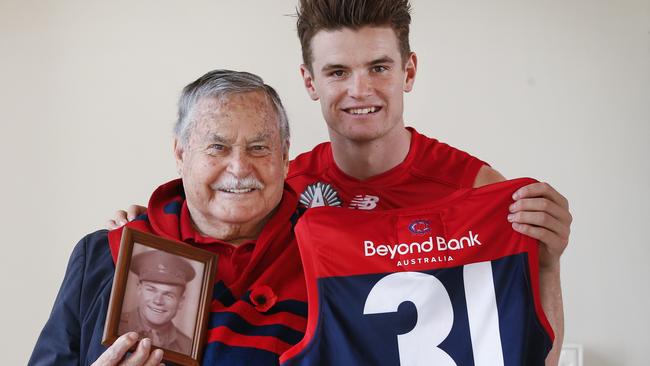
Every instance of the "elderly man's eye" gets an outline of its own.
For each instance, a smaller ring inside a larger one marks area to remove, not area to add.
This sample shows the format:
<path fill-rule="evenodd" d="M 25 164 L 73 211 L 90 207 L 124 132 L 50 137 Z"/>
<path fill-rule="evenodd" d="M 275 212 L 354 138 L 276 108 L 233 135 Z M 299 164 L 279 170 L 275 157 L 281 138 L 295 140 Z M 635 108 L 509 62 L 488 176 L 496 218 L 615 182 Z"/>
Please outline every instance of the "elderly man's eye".
<path fill-rule="evenodd" d="M 270 150 L 270 148 L 268 146 L 264 145 L 253 145 L 249 147 L 250 152 L 255 155 L 262 155 L 267 154 Z"/>

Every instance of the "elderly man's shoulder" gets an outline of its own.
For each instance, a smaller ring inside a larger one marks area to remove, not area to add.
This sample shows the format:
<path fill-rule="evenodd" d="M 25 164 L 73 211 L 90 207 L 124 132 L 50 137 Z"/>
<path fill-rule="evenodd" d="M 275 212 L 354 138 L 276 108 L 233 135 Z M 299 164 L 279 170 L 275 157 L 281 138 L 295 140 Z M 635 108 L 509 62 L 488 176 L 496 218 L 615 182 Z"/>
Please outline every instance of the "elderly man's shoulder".
<path fill-rule="evenodd" d="M 108 231 L 104 229 L 85 235 L 75 246 L 69 260 L 67 273 L 81 281 L 86 285 L 92 283 L 98 286 L 103 287 L 112 281 L 115 269 L 115 266 L 111 255 L 108 238 Z"/>
<path fill-rule="evenodd" d="M 89 258 L 103 258 L 107 256 L 110 257 L 110 251 L 108 237 L 108 231 L 105 229 L 101 229 L 86 235 L 78 241 L 73 251 L 73 255 Z"/>

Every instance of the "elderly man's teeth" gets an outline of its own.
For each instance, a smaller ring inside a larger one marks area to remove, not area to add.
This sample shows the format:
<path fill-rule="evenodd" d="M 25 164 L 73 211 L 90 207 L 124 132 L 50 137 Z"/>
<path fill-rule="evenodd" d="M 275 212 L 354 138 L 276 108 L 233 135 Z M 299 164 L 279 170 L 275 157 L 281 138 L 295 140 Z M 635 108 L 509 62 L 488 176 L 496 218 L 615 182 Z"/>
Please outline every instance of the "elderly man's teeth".
<path fill-rule="evenodd" d="M 250 188 L 248 189 L 224 189 L 225 192 L 238 194 L 251 192 L 254 189 L 250 189 Z"/>
<path fill-rule="evenodd" d="M 351 114 L 366 114 L 375 112 L 378 109 L 375 107 L 370 107 L 368 108 L 359 108 L 351 109 L 349 110 Z"/>

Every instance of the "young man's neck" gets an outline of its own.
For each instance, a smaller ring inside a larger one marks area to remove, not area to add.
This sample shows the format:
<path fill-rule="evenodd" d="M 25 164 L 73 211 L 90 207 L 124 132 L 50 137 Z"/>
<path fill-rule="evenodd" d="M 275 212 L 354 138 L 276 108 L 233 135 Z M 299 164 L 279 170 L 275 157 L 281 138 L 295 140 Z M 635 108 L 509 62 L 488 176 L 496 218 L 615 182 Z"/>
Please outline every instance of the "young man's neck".
<path fill-rule="evenodd" d="M 405 160 L 410 148 L 411 133 L 402 126 L 395 126 L 395 130 L 378 139 L 367 141 L 354 141 L 343 138 L 330 130 L 330 135 L 332 151 L 335 163 L 343 172 L 352 177 L 363 180 L 383 173 L 395 167 Z"/>

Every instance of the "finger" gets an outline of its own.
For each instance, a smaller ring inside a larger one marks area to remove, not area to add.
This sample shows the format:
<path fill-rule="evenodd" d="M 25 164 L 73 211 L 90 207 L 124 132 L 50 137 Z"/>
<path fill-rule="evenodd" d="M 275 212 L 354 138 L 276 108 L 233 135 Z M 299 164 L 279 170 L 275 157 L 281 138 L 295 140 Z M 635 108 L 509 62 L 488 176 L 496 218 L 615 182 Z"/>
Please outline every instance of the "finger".
<path fill-rule="evenodd" d="M 123 366 L 142 366 L 149 357 L 151 350 L 151 340 L 148 338 L 143 338 L 139 343 L 135 351 L 124 361 Z"/>
<path fill-rule="evenodd" d="M 105 228 L 108 230 L 113 230 L 118 228 L 122 225 L 118 225 L 116 221 L 112 219 L 109 219 L 105 224 Z"/>
<path fill-rule="evenodd" d="M 554 217 L 544 212 L 539 212 L 523 211 L 510 214 L 507 216 L 508 221 L 514 223 L 531 225 L 543 228 L 562 238 L 569 236 L 569 227 L 565 225 Z"/>
<path fill-rule="evenodd" d="M 146 212 L 146 208 L 142 206 L 136 205 L 130 205 L 127 210 L 125 214 L 125 218 L 129 220 L 127 221 L 132 221 L 140 215 Z"/>
<path fill-rule="evenodd" d="M 544 228 L 526 224 L 516 223 L 512 223 L 513 230 L 536 239 L 544 244 L 540 248 L 551 253 L 555 253 L 556 258 L 560 256 L 568 244 L 568 239 L 561 237 L 549 230 Z"/>
<path fill-rule="evenodd" d="M 157 349 L 153 351 L 152 351 L 149 357 L 143 365 L 144 366 L 153 366 L 164 365 L 161 363 L 163 356 L 163 352 L 161 349 Z"/>
<path fill-rule="evenodd" d="M 119 224 L 120 225 L 124 225 L 128 223 L 127 212 L 123 210 L 119 210 L 115 212 L 114 217 L 115 222 Z"/>
<path fill-rule="evenodd" d="M 528 198 L 524 199 L 520 199 L 511 204 L 509 208 L 510 212 L 513 213 L 524 211 L 545 212 L 568 225 L 572 222 L 572 217 L 569 211 L 550 200 L 543 198 Z"/>
<path fill-rule="evenodd" d="M 93 364 L 93 366 L 112 366 L 117 364 L 124 356 L 129 349 L 138 341 L 139 337 L 137 333 L 133 332 L 129 332 L 119 337 Z"/>
<path fill-rule="evenodd" d="M 568 200 L 562 195 L 553 188 L 550 184 L 543 182 L 539 182 L 537 183 L 533 183 L 520 188 L 513 194 L 513 198 L 515 201 L 523 198 L 542 197 L 546 198 L 554 202 L 563 207 L 568 209 L 569 205 Z"/>

